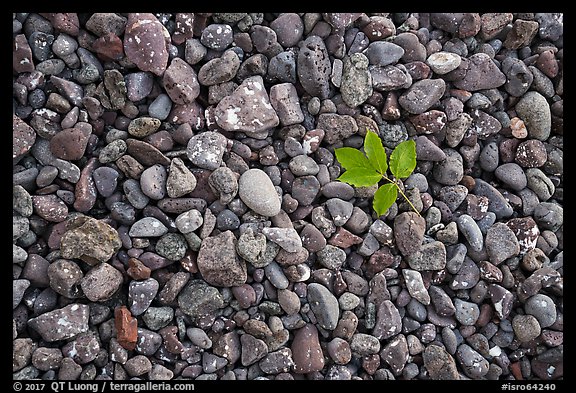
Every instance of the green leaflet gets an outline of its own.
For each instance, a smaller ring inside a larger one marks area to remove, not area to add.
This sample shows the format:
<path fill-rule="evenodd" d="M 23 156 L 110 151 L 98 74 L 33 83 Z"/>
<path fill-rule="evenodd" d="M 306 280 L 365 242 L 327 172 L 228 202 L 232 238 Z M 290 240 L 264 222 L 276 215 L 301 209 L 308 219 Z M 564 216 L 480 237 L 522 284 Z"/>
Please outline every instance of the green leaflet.
<path fill-rule="evenodd" d="M 386 152 L 385 151 L 380 138 L 377 134 L 369 130 L 367 130 L 364 143 L 364 149 L 370 163 L 377 171 L 383 175 L 385 175 L 388 168 Z"/>
<path fill-rule="evenodd" d="M 374 209 L 379 216 L 383 215 L 392 205 L 396 201 L 397 197 L 397 186 L 392 183 L 388 183 L 383 185 L 378 189 L 374 195 L 373 206 Z"/>
<path fill-rule="evenodd" d="M 390 169 L 393 175 L 397 178 L 406 178 L 413 172 L 416 166 L 416 155 L 415 142 L 412 140 L 407 140 L 397 145 L 390 157 Z"/>
<path fill-rule="evenodd" d="M 356 168 L 349 169 L 336 179 L 338 180 L 347 183 L 356 187 L 366 187 L 371 186 L 377 183 L 383 176 L 377 172 L 373 168 L 369 169 L 356 167 Z"/>
<path fill-rule="evenodd" d="M 354 148 L 348 147 L 344 147 L 335 149 L 335 154 L 337 159 L 343 168 L 347 170 L 354 168 L 364 168 L 368 170 L 374 171 L 374 169 L 370 162 L 363 153 L 359 150 Z"/>
<path fill-rule="evenodd" d="M 378 135 L 368 129 L 364 140 L 364 153 L 357 149 L 346 147 L 335 149 L 335 156 L 345 171 L 337 180 L 347 183 L 355 187 L 368 187 L 378 183 L 382 178 L 389 183 L 380 186 L 374 195 L 373 208 L 379 216 L 384 215 L 395 202 L 399 191 L 416 213 L 420 214 L 414 207 L 399 187 L 388 175 L 387 171 L 390 170 L 397 179 L 405 178 L 411 175 L 417 165 L 416 158 L 416 143 L 412 140 L 407 140 L 397 145 L 390 155 L 390 161 L 388 165 L 386 152 Z"/>

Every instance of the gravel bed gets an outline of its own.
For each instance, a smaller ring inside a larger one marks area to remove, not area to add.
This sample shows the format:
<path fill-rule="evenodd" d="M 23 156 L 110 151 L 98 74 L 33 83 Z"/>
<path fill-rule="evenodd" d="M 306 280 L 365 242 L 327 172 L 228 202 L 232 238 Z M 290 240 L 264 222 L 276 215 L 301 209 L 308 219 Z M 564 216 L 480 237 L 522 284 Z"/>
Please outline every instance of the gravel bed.
<path fill-rule="evenodd" d="M 14 13 L 13 28 L 13 379 L 74 380 L 322 380 L 563 380 L 563 14 L 548 13 Z M 358 188 L 336 180 L 344 172 L 333 151 L 339 147 L 362 148 L 367 129 L 377 132 L 388 154 L 403 140 L 415 140 L 418 166 L 408 178 L 396 180 L 411 204 L 401 197 L 380 217 L 371 206 L 377 186 Z"/>

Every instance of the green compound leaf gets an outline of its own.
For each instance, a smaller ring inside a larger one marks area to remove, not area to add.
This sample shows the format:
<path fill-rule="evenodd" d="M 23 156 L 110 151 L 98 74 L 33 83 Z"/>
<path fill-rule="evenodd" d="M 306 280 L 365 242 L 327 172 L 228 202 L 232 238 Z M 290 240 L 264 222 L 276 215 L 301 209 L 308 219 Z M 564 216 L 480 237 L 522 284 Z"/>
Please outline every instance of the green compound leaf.
<path fill-rule="evenodd" d="M 397 145 L 390 157 L 390 169 L 393 175 L 397 178 L 406 178 L 413 172 L 416 166 L 416 143 L 412 140 L 407 140 Z"/>
<path fill-rule="evenodd" d="M 381 140 L 379 136 L 374 132 L 367 130 L 364 143 L 364 149 L 369 161 L 374 168 L 381 174 L 385 175 L 388 167 L 386 153 Z"/>
<path fill-rule="evenodd" d="M 370 162 L 363 153 L 359 150 L 354 148 L 348 147 L 344 147 L 335 149 L 335 154 L 337 159 L 343 168 L 349 170 L 355 168 L 364 168 L 367 170 L 374 171 L 374 169 Z"/>
<path fill-rule="evenodd" d="M 336 179 L 338 180 L 347 183 L 356 187 L 368 187 L 378 183 L 383 176 L 377 172 L 376 172 L 374 168 L 369 169 L 357 167 L 349 169 Z"/>
<path fill-rule="evenodd" d="M 374 195 L 373 203 L 373 207 L 376 212 L 378 216 L 382 216 L 392 205 L 396 201 L 397 197 L 397 189 L 396 184 L 388 183 L 383 185 L 378 189 Z"/>

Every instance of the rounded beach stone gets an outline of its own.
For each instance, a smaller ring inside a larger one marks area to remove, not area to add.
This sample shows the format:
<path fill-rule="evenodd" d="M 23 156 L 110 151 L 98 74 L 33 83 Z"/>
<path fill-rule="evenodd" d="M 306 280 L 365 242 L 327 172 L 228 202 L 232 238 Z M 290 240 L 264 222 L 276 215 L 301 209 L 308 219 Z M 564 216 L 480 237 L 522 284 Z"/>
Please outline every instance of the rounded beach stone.
<path fill-rule="evenodd" d="M 251 209 L 258 214 L 269 217 L 277 215 L 280 211 L 281 207 L 281 202 L 274 186 L 272 182 L 266 173 L 260 169 L 254 168 L 248 170 L 241 175 L 238 181 L 238 194 L 241 200 Z"/>

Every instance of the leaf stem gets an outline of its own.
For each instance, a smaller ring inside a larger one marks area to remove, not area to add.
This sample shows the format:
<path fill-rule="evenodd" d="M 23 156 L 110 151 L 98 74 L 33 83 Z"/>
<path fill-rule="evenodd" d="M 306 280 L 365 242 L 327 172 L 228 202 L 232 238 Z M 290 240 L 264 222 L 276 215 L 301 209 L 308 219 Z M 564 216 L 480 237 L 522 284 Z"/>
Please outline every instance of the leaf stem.
<path fill-rule="evenodd" d="M 420 217 L 421 215 L 409 199 L 404 193 L 399 186 L 395 181 L 393 181 L 385 175 L 382 175 L 384 179 L 395 185 L 398 190 L 411 207 L 415 213 L 416 212 Z"/>

